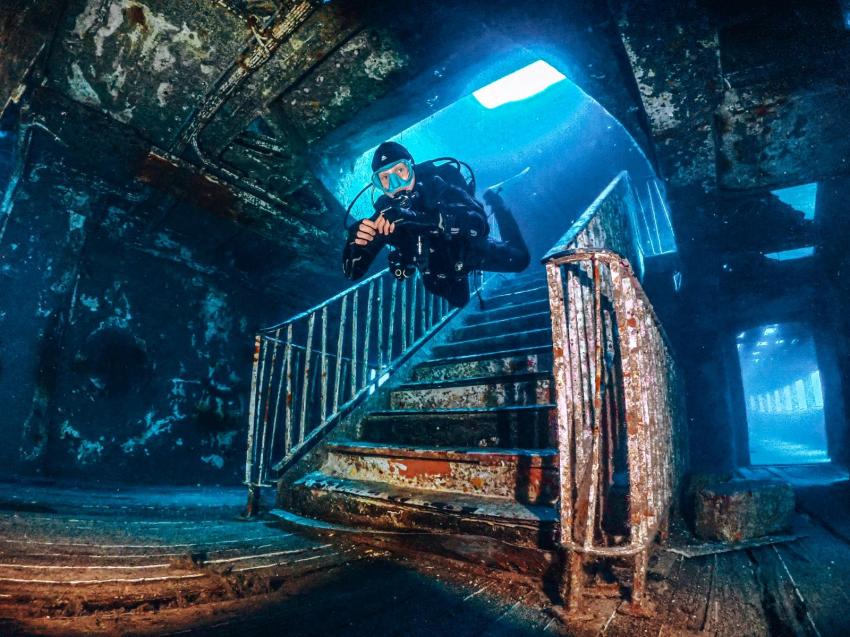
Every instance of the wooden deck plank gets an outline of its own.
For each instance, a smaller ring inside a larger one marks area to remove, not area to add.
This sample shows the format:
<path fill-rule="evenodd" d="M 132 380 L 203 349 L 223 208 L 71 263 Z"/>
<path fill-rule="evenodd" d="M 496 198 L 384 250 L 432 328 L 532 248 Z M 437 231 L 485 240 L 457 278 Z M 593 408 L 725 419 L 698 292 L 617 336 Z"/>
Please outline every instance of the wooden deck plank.
<path fill-rule="evenodd" d="M 754 573 L 753 565 L 744 552 L 737 551 L 715 556 L 715 582 L 709 604 L 706 631 L 720 637 L 740 637 L 744 636 L 765 637 L 769 636 L 769 628 L 761 602 L 761 592 Z"/>

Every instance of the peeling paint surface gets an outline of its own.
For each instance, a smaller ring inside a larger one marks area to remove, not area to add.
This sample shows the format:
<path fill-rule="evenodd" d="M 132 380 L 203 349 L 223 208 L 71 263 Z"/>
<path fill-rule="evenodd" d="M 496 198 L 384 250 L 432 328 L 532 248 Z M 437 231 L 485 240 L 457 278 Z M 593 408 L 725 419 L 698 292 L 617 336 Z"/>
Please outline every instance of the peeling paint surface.
<path fill-rule="evenodd" d="M 233 13 L 199 11 L 194 3 L 188 0 L 169 2 L 161 0 L 76 0 L 69 11 L 68 34 L 54 54 L 54 65 L 66 68 L 67 87 L 59 87 L 73 98 L 103 110 L 122 123 L 132 123 L 163 144 L 177 131 L 185 116 L 183 109 L 196 105 L 208 89 L 208 78 L 236 57 L 243 38 L 232 36 L 244 31 L 244 25 Z"/>

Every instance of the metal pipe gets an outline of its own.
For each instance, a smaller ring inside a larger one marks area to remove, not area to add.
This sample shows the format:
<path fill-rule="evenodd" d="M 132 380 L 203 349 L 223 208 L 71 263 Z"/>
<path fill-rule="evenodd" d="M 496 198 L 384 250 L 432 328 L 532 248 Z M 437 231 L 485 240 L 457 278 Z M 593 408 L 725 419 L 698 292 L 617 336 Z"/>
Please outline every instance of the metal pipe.
<path fill-rule="evenodd" d="M 328 306 L 322 307 L 321 322 L 321 391 L 320 419 L 323 424 L 327 417 L 328 387 L 327 350 L 327 338 Z"/>
<path fill-rule="evenodd" d="M 255 343 L 253 355 L 252 366 L 251 385 L 252 389 L 249 400 L 248 417 L 248 423 L 249 421 L 246 461 L 245 478 L 245 484 L 250 485 L 256 484 L 253 478 L 253 459 L 256 422 L 255 412 L 256 406 L 256 396 L 258 389 L 258 371 L 262 337 L 259 334 L 255 336 Z"/>
<path fill-rule="evenodd" d="M 364 335 L 363 355 L 362 364 L 361 375 L 364 385 L 369 382 L 368 371 L 372 325 L 372 311 L 374 291 L 374 285 L 370 284 L 368 288 L 366 320 Z"/>
<path fill-rule="evenodd" d="M 292 419 L 293 398 L 292 381 L 293 377 L 292 372 L 292 348 L 290 344 L 292 340 L 293 330 L 293 324 L 287 325 L 287 347 L 285 353 L 286 381 L 284 434 L 285 438 L 284 445 L 284 454 L 288 454 L 292 446 L 292 429 L 291 425 Z"/>
<path fill-rule="evenodd" d="M 351 396 L 355 395 L 357 391 L 358 361 L 357 356 L 358 334 L 358 311 L 359 289 L 352 293 L 352 311 L 351 334 L 351 363 L 350 371 L 351 373 L 350 380 Z"/>
<path fill-rule="evenodd" d="M 311 346 L 313 335 L 315 316 L 313 313 L 308 319 L 308 333 L 306 341 L 307 345 L 305 352 L 304 372 L 303 379 L 301 386 L 301 410 L 298 436 L 299 444 L 303 442 L 305 436 L 305 432 L 307 409 L 307 404 L 309 397 L 309 377 L 311 358 Z"/>

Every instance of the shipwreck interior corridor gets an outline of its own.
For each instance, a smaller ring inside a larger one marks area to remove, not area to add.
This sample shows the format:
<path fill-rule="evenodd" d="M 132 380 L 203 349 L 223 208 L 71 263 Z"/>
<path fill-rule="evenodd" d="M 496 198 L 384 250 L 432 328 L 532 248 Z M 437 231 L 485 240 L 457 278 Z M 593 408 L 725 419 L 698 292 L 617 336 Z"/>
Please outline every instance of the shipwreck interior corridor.
<path fill-rule="evenodd" d="M 739 334 L 736 339 L 746 400 L 750 464 L 755 465 L 816 463 L 829 461 L 824 413 L 823 388 L 811 331 L 801 324 L 787 323 L 765 325 Z"/>
<path fill-rule="evenodd" d="M 850 0 L 646 1 L 466 0 L 462 3 L 347 0 L 0 0 L 0 637 L 153 636 L 532 637 L 844 637 L 850 633 L 850 148 Z"/>

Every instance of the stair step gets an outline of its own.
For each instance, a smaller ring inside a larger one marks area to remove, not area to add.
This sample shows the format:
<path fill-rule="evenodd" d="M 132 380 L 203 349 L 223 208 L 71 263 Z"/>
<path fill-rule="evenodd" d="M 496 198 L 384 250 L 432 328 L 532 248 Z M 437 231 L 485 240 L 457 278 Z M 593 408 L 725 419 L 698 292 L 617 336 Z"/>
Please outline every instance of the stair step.
<path fill-rule="evenodd" d="M 554 547 L 554 533 L 557 513 L 554 507 L 522 504 L 511 500 L 403 487 L 385 483 L 344 478 L 313 471 L 280 492 L 281 506 L 300 515 L 346 526 L 383 531 L 419 532 L 430 531 L 436 537 L 445 537 L 450 534 L 462 535 L 461 544 L 475 546 L 482 536 L 520 547 L 550 549 Z"/>
<path fill-rule="evenodd" d="M 552 347 L 547 345 L 514 350 L 509 350 L 435 359 L 421 363 L 413 370 L 413 380 L 434 382 L 479 376 L 498 375 L 532 372 L 552 372 Z"/>
<path fill-rule="evenodd" d="M 512 293 L 523 290 L 547 285 L 545 269 L 541 269 L 533 275 L 516 278 L 512 278 L 501 281 L 491 289 L 485 287 L 485 302 L 488 297 L 487 292 L 489 291 L 491 295 L 498 294 Z"/>
<path fill-rule="evenodd" d="M 550 374 L 526 373 L 497 376 L 486 376 L 433 382 L 423 381 L 404 384 L 392 390 L 389 397 L 389 401 L 391 409 L 428 409 L 543 404 L 552 403 L 552 383 Z"/>
<path fill-rule="evenodd" d="M 364 441 L 411 445 L 428 445 L 452 447 L 512 448 L 531 449 L 554 446 L 555 405 L 534 405 L 473 409 L 439 410 L 387 410 L 368 414 L 360 424 L 359 438 Z"/>
<path fill-rule="evenodd" d="M 503 308 L 507 306 L 522 304 L 545 299 L 548 299 L 548 289 L 544 281 L 543 284 L 533 287 L 523 288 L 519 290 L 502 294 L 492 293 L 490 295 L 484 294 L 484 310 Z"/>
<path fill-rule="evenodd" d="M 556 449 L 502 449 L 418 447 L 352 441 L 330 443 L 326 446 L 327 457 L 321 470 L 328 475 L 402 487 L 502 498 L 507 504 L 513 500 L 529 504 L 551 504 L 557 496 L 558 466 Z M 451 500 L 453 496 L 446 494 L 442 498 Z"/>
<path fill-rule="evenodd" d="M 550 314 L 548 309 L 544 312 L 523 315 L 469 325 L 453 329 L 449 340 L 455 342 L 497 335 L 550 327 Z"/>
<path fill-rule="evenodd" d="M 508 334 L 448 343 L 434 346 L 431 354 L 436 358 L 458 355 L 465 355 L 512 349 L 523 349 L 535 346 L 548 345 L 551 349 L 551 331 L 549 328 L 530 330 L 514 334 Z"/>
<path fill-rule="evenodd" d="M 510 305 L 497 309 L 487 309 L 468 315 L 464 321 L 464 325 L 475 325 L 492 321 L 522 316 L 549 311 L 549 300 L 545 299 L 514 305 Z"/>

